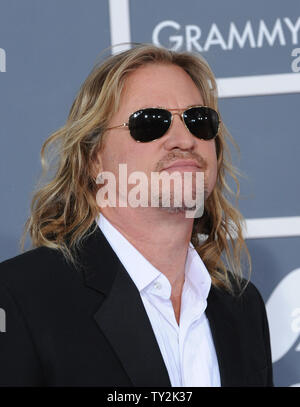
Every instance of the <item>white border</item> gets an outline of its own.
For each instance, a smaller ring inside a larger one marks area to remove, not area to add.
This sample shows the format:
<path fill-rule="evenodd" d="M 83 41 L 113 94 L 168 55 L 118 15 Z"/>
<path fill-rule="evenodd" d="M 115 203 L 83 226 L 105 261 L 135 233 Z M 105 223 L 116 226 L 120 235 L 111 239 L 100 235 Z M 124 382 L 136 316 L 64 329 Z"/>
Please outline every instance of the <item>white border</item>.
<path fill-rule="evenodd" d="M 245 238 L 251 239 L 264 238 L 287 237 L 293 237 L 300 236 L 300 216 L 289 217 L 280 217 L 264 218 L 246 219 L 246 227 L 243 234 Z"/>
<path fill-rule="evenodd" d="M 112 50 L 112 55 L 122 51 L 126 50 L 130 48 L 129 44 L 120 45 L 116 46 L 118 44 L 124 43 L 128 43 L 131 41 L 130 26 L 129 0 L 109 0 L 110 31 L 111 35 L 111 44 L 114 48 Z"/>
<path fill-rule="evenodd" d="M 248 76 L 225 78 L 221 78 L 217 79 L 218 91 L 219 97 L 223 98 L 234 97 L 256 96 L 263 95 L 269 95 L 291 93 L 300 93 L 300 73 L 285 73 L 283 74 L 276 74 L 264 75 Z"/>

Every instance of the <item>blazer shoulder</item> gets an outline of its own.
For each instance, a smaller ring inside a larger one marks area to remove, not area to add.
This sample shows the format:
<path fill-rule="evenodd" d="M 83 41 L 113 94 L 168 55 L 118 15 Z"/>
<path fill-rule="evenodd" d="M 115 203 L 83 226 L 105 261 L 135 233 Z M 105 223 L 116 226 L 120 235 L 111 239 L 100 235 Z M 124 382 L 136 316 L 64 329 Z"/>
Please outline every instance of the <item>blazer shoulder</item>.
<path fill-rule="evenodd" d="M 230 293 L 226 290 L 220 287 L 216 287 L 212 290 L 211 301 L 214 299 L 225 307 L 227 307 L 238 312 L 255 313 L 265 314 L 265 304 L 262 296 L 259 290 L 254 283 L 249 280 L 243 278 L 239 287 L 232 275 L 231 275 L 230 278 L 232 285 L 233 293 Z"/>
<path fill-rule="evenodd" d="M 62 253 L 58 250 L 46 247 L 47 246 L 40 246 L 5 260 L 0 263 L 0 285 L 12 286 L 20 286 L 24 283 L 26 287 L 31 282 L 39 279 L 39 276 L 43 276 L 44 280 L 54 273 L 60 272 L 64 269 L 69 267 Z"/>
<path fill-rule="evenodd" d="M 245 287 L 241 294 L 241 297 L 246 304 L 252 303 L 257 304 L 264 307 L 265 305 L 262 295 L 259 290 L 253 282 L 244 280 L 244 283 Z"/>
<path fill-rule="evenodd" d="M 259 303 L 264 302 L 261 294 L 259 290 L 256 286 L 250 279 L 242 278 L 240 285 L 240 287 L 238 287 L 236 281 L 233 277 L 234 276 L 230 275 L 230 280 L 231 280 L 234 292 L 234 297 L 243 301 L 247 301 Z"/>
<path fill-rule="evenodd" d="M 266 324 L 267 317 L 265 303 L 261 294 L 259 290 L 255 284 L 249 280 L 243 279 L 241 286 L 241 290 L 233 298 L 233 307 L 237 312 L 239 316 L 245 320 L 250 321 L 254 324 L 254 323 L 258 323 L 264 325 Z"/>

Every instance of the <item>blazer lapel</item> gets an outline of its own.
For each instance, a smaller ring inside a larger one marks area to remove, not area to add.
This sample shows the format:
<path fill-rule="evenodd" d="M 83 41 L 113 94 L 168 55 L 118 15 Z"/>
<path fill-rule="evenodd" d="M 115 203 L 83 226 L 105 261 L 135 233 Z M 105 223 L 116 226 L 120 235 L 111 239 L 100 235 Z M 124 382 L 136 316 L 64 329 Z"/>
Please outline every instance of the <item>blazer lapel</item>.
<path fill-rule="evenodd" d="M 157 342 L 138 290 L 122 264 L 98 226 L 96 231 L 86 240 L 81 258 L 86 285 L 104 294 L 106 298 L 94 315 L 95 320 L 115 351 L 134 386 L 156 386 L 170 387 L 171 383 Z"/>
<path fill-rule="evenodd" d="M 243 385 L 243 356 L 245 353 L 245 349 L 242 349 L 243 345 L 239 339 L 239 328 L 241 321 L 236 309 L 232 306 L 236 299 L 228 294 L 212 286 L 207 300 L 208 306 L 207 304 L 206 314 L 208 318 L 217 355 L 220 373 L 221 383 L 222 388 L 223 387 Z"/>

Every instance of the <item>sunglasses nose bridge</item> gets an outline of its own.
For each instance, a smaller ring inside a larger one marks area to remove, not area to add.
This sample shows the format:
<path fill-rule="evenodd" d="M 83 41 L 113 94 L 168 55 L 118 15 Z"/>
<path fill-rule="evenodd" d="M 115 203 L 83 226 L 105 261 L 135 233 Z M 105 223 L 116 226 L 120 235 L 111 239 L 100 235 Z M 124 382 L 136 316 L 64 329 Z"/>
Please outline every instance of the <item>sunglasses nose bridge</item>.
<path fill-rule="evenodd" d="M 172 123 L 175 115 L 180 116 L 178 117 L 182 120 L 181 121 L 188 132 L 191 133 L 184 118 L 184 113 L 185 115 L 186 110 L 179 110 L 179 112 L 176 112 L 172 111 L 172 119 L 171 121 Z"/>
<path fill-rule="evenodd" d="M 185 112 L 172 112 L 172 121 L 174 117 L 175 116 L 177 115 L 185 125 L 183 114 Z"/>

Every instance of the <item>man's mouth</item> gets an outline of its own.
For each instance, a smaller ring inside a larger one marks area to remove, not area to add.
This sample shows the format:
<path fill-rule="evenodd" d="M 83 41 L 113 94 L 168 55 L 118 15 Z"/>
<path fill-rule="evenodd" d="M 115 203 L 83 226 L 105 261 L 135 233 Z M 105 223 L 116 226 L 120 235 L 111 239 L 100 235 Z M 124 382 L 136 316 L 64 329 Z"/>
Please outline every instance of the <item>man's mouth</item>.
<path fill-rule="evenodd" d="M 189 171 L 193 171 L 201 169 L 201 167 L 197 161 L 189 159 L 190 160 L 177 160 L 172 162 L 162 169 L 164 170 L 168 170 Z"/>

